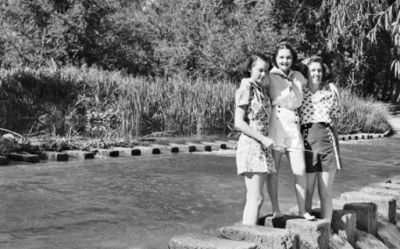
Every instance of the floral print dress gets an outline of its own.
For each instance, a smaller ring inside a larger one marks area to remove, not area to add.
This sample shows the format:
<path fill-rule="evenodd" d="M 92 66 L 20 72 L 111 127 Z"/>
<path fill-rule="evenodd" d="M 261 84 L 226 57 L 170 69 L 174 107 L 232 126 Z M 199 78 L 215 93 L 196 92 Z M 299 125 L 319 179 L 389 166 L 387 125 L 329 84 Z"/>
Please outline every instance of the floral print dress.
<path fill-rule="evenodd" d="M 263 88 L 258 84 L 248 79 L 243 79 L 240 86 L 236 92 L 235 101 L 237 107 L 243 107 L 246 111 L 246 121 L 248 122 L 249 126 L 265 135 L 268 133 L 268 127 L 271 110 L 271 102 L 268 96 L 265 88 Z M 241 134 L 238 141 L 236 156 L 237 174 L 250 173 L 248 172 L 257 173 L 276 173 L 274 162 L 272 158 L 271 149 L 265 147 L 260 143 L 254 139 L 244 134 Z"/>

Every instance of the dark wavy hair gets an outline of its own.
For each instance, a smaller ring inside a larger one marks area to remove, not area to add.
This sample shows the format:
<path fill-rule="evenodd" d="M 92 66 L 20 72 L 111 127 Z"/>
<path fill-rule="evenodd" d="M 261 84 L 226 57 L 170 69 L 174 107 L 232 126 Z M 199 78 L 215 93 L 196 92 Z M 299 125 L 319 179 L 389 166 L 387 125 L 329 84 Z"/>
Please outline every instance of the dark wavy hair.
<path fill-rule="evenodd" d="M 273 54 L 273 65 L 277 67 L 276 60 L 278 53 L 281 49 L 287 49 L 291 52 L 293 59 L 293 61 L 292 66 L 296 64 L 297 64 L 298 57 L 297 53 L 292 46 L 288 42 L 284 41 L 282 42 L 280 42 L 276 48 Z"/>
<path fill-rule="evenodd" d="M 253 66 L 255 61 L 258 59 L 260 59 L 267 63 L 268 63 L 269 68 L 267 69 L 267 73 L 272 67 L 272 60 L 267 56 L 263 54 L 256 53 L 256 54 L 251 55 L 246 59 L 242 65 L 242 69 L 241 69 L 243 77 L 250 77 L 250 71 Z"/>
<path fill-rule="evenodd" d="M 330 79 L 331 77 L 330 69 L 329 68 L 323 61 L 322 57 L 315 55 L 307 59 L 305 59 L 305 64 L 307 67 L 307 74 L 304 75 L 308 78 L 308 69 L 312 62 L 313 63 L 319 63 L 322 67 L 322 81 L 324 82 Z"/>

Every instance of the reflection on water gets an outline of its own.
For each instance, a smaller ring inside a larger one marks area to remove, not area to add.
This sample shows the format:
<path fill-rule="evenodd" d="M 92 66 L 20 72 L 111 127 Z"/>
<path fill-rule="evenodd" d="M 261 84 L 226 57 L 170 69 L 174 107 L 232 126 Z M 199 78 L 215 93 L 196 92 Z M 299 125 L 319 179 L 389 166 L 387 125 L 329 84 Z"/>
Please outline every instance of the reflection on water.
<path fill-rule="evenodd" d="M 0 168 L 0 247 L 7 248 L 165 248 L 170 237 L 187 232 L 198 232 L 212 234 L 222 225 L 231 224 L 240 220 L 245 194 L 242 179 L 235 175 L 235 161 L 233 157 L 223 157 L 199 155 L 156 156 L 151 158 L 137 157 L 125 157 L 116 159 L 61 163 L 50 163 Z M 399 139 L 387 139 L 356 143 L 349 143 L 341 145 L 346 169 L 338 174 L 334 192 L 336 196 L 341 192 L 351 190 L 396 174 L 400 174 L 400 157 L 397 152 Z M 295 204 L 292 177 L 285 161 L 283 165 L 280 178 L 280 202 L 283 210 L 287 210 Z M 271 208 L 267 199 L 262 212 L 266 213 Z M 379 166 L 375 162 L 385 162 Z"/>

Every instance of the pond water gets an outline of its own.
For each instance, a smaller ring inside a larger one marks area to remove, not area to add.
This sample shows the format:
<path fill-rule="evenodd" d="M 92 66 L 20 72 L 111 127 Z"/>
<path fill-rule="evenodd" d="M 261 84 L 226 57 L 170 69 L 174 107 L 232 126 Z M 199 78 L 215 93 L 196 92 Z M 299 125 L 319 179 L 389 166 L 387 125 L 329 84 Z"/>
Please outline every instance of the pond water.
<path fill-rule="evenodd" d="M 222 156 L 203 154 L 158 155 L 153 157 L 124 157 L 104 160 L 78 161 L 63 163 L 46 163 L 5 167 L 0 168 L 0 248 L 114 248 L 139 248 L 144 249 L 167 248 L 167 243 L 172 236 L 188 232 L 215 234 L 218 228 L 224 225 L 232 224 L 240 220 L 244 202 L 245 192 L 242 178 L 235 175 L 235 159 L 232 155 Z M 400 175 L 400 137 L 356 142 L 343 142 L 341 146 L 345 169 L 337 175 L 333 195 L 338 196 L 341 192 L 358 189 L 373 182 L 378 182 L 395 175 Z M 296 205 L 292 182 L 292 177 L 285 159 L 280 176 L 280 203 L 284 211 Z M 268 198 L 262 210 L 265 215 L 271 209 Z"/>

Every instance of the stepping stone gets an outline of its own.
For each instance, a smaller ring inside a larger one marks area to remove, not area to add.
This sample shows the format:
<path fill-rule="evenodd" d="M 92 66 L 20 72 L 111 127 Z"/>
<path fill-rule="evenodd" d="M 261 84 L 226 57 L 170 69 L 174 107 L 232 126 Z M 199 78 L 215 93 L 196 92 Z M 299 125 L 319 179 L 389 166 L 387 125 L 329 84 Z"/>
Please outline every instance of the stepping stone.
<path fill-rule="evenodd" d="M 114 149 L 95 149 L 97 150 L 93 150 L 98 152 L 96 154 L 101 156 L 110 157 L 119 157 L 119 151 Z"/>
<path fill-rule="evenodd" d="M 211 146 L 211 150 L 224 150 L 228 147 L 225 146 L 227 145 L 223 143 L 211 142 L 203 141 L 205 142 L 199 142 L 202 144 L 206 145 Z"/>
<path fill-rule="evenodd" d="M 222 237 L 232 240 L 243 241 L 249 242 L 257 244 L 259 249 L 265 249 L 269 248 L 280 249 L 297 249 L 299 245 L 299 239 L 297 235 L 285 229 L 274 228 L 262 226 L 249 226 L 238 224 L 231 226 L 225 226 L 219 229 L 219 231 Z"/>
<path fill-rule="evenodd" d="M 373 202 L 377 205 L 377 209 L 378 213 L 379 213 L 388 219 L 391 223 L 396 224 L 396 207 L 397 209 L 396 199 L 390 196 L 386 196 L 370 194 L 359 192 L 354 191 L 352 192 L 346 192 L 341 194 L 340 199 L 347 201 L 356 202 Z"/>
<path fill-rule="evenodd" d="M 344 211 L 350 210 L 356 213 L 356 226 L 358 230 L 361 230 L 367 232 L 367 233 L 376 234 L 377 230 L 377 205 L 374 203 L 370 202 L 367 202 L 363 203 L 346 203 L 343 208 Z"/>
<path fill-rule="evenodd" d="M 328 249 L 329 244 L 330 228 L 330 223 L 328 219 L 318 219 L 314 221 L 310 221 L 303 219 L 292 219 L 287 221 L 286 225 L 286 229 L 293 233 L 298 234 L 300 239 L 300 248 L 315 249 Z"/>
<path fill-rule="evenodd" d="M 178 153 L 179 151 L 179 147 L 175 146 L 171 146 L 156 144 L 151 144 L 151 147 L 156 148 L 158 148 L 162 154 Z"/>
<path fill-rule="evenodd" d="M 352 249 L 354 248 L 346 239 L 341 236 L 340 236 L 337 234 L 332 234 L 330 238 L 329 239 L 329 249 Z"/>
<path fill-rule="evenodd" d="M 233 140 L 227 141 L 215 140 L 216 143 L 225 144 L 226 146 L 225 150 L 226 149 L 236 149 L 237 145 L 237 141 L 232 142 L 234 141 Z"/>
<path fill-rule="evenodd" d="M 193 152 L 197 151 L 196 146 L 193 145 L 183 144 L 169 143 L 170 146 L 177 147 L 179 150 L 179 152 Z"/>
<path fill-rule="evenodd" d="M 400 228 L 395 225 L 392 224 L 387 222 L 380 219 L 378 222 L 378 228 L 377 233 L 386 246 L 390 248 L 400 248 Z"/>
<path fill-rule="evenodd" d="M 169 241 L 168 248 L 171 249 L 257 249 L 257 245 L 253 243 L 244 242 L 240 241 L 233 241 L 201 234 L 186 234 L 182 235 L 176 236 Z"/>
<path fill-rule="evenodd" d="M 122 156 L 131 156 L 135 155 L 134 148 L 118 147 L 114 147 L 111 149 L 119 151 L 119 154 Z M 139 154 L 140 156 L 140 152 L 139 150 Z"/>
<path fill-rule="evenodd" d="M 47 160 L 56 161 L 68 161 L 69 156 L 68 155 L 66 152 L 59 152 L 49 151 L 45 151 L 44 153 L 45 157 Z"/>
<path fill-rule="evenodd" d="M 331 228 L 334 233 L 339 235 L 342 239 L 344 239 L 353 246 L 355 245 L 355 238 L 357 219 L 356 212 L 349 210 L 334 209 L 333 211 L 331 223 Z M 316 208 L 311 211 L 311 214 L 318 218 L 321 218 L 321 210 L 320 208 Z"/>
<path fill-rule="evenodd" d="M 356 233 L 356 247 L 354 248 L 361 249 L 388 249 L 388 247 L 382 242 L 373 235 L 369 233 L 367 233 L 363 231 L 357 230 Z"/>
<path fill-rule="evenodd" d="M 195 146 L 196 150 L 196 151 L 200 152 L 204 152 L 205 151 L 210 152 L 212 151 L 212 147 L 210 145 L 206 145 L 201 143 L 195 143 L 187 142 L 186 144 L 190 146 Z"/>
<path fill-rule="evenodd" d="M 3 166 L 8 165 L 9 159 L 8 158 L 4 156 L 0 156 L 0 166 Z"/>
<path fill-rule="evenodd" d="M 135 152 L 138 153 L 140 154 L 138 155 L 156 155 L 161 154 L 161 150 L 158 148 L 149 147 L 145 146 L 137 146 L 135 147 L 137 151 Z"/>
<path fill-rule="evenodd" d="M 41 160 L 39 160 L 39 155 L 27 153 L 28 152 L 13 152 L 9 154 L 8 157 L 11 160 L 25 162 L 33 163 L 37 163 Z"/>
<path fill-rule="evenodd" d="M 63 151 L 68 154 L 69 157 L 77 158 L 78 159 L 82 159 L 86 160 L 87 159 L 94 159 L 95 153 L 93 152 L 77 150 L 65 150 L 67 151 Z"/>

